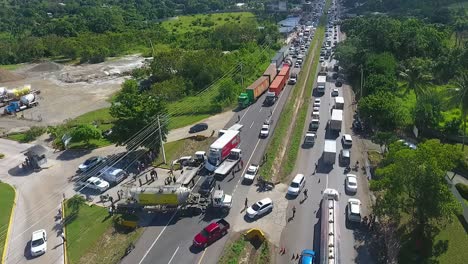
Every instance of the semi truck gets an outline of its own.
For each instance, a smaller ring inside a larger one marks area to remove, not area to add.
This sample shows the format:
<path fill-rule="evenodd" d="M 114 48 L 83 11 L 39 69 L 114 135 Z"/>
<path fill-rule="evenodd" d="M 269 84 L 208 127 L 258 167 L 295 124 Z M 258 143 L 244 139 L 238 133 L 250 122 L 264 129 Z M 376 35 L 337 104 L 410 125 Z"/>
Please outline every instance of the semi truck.
<path fill-rule="evenodd" d="M 227 129 L 223 129 L 219 130 L 218 135 L 218 137 L 220 137 L 228 130 L 237 131 L 241 131 L 243 127 L 243 125 L 238 123 L 237 123 L 233 125 Z"/>
<path fill-rule="evenodd" d="M 320 72 L 317 78 L 317 91 L 321 93 L 323 93 L 325 92 L 326 84 L 326 72 L 325 74 L 321 73 Z"/>
<path fill-rule="evenodd" d="M 176 211 L 184 215 L 191 215 L 198 214 L 205 211 L 210 206 L 218 209 L 227 210 L 231 207 L 232 201 L 232 196 L 223 194 L 221 199 L 216 200 L 202 197 L 200 194 L 193 192 L 188 188 L 177 185 L 163 185 L 165 186 L 149 187 L 136 187 L 130 188 L 125 194 L 127 196 L 116 204 L 116 213 L 134 213 L 139 211 L 156 212 L 167 212 Z"/>
<path fill-rule="evenodd" d="M 231 150 L 235 148 L 239 145 L 241 141 L 240 136 L 240 132 L 233 130 L 226 130 L 226 132 L 220 137 L 210 146 L 208 155 L 207 159 L 205 163 L 205 168 L 210 171 L 215 171 L 218 166 L 224 161 L 231 152 Z"/>
<path fill-rule="evenodd" d="M 341 263 L 339 247 L 340 245 L 339 224 L 338 221 L 340 213 L 338 209 L 338 205 L 339 195 L 338 191 L 333 189 L 324 189 L 323 196 L 321 206 L 321 236 L 320 243 L 320 264 L 337 264 Z"/>
<path fill-rule="evenodd" d="M 333 164 L 335 163 L 336 155 L 336 140 L 325 140 L 324 144 L 324 148 L 322 156 L 322 159 L 325 164 Z"/>
<path fill-rule="evenodd" d="M 276 69 L 279 70 L 283 62 L 284 58 L 284 53 L 282 52 L 277 52 L 276 54 L 271 61 L 271 63 L 273 63 L 276 65 Z"/>
<path fill-rule="evenodd" d="M 268 77 L 269 81 L 269 84 L 271 84 L 277 75 L 277 67 L 275 63 L 271 63 L 263 74 L 263 76 Z"/>
<path fill-rule="evenodd" d="M 344 98 L 342 97 L 335 97 L 334 102 L 335 100 L 334 107 L 336 109 L 343 109 L 344 107 Z"/>
<path fill-rule="evenodd" d="M 266 96 L 264 104 L 267 105 L 272 105 L 275 103 L 281 92 L 285 86 L 287 81 L 288 81 L 289 77 L 286 76 L 282 76 L 278 75 L 270 86 Z M 289 66 L 285 66 L 282 68 L 287 67 L 289 70 Z"/>
<path fill-rule="evenodd" d="M 28 94 L 20 97 L 20 101 L 12 101 L 6 106 L 4 110 L 5 114 L 12 114 L 30 108 L 37 106 L 39 103 L 37 100 L 37 95 L 32 93 Z"/>
<path fill-rule="evenodd" d="M 238 98 L 238 103 L 240 108 L 244 108 L 256 102 L 256 101 L 268 88 L 270 83 L 269 82 L 269 77 L 265 76 L 262 76 L 249 86 L 246 88 L 245 92 L 241 93 Z"/>
<path fill-rule="evenodd" d="M 230 153 L 224 162 L 222 162 L 220 166 L 214 171 L 215 175 L 219 175 L 224 176 L 228 174 L 240 161 L 242 157 L 242 153 L 241 149 L 235 148 L 233 149 L 232 149 Z"/>
<path fill-rule="evenodd" d="M 337 109 L 332 109 L 332 114 L 331 118 L 329 122 L 329 128 L 334 131 L 341 131 L 342 122 L 343 114 L 343 110 Z"/>

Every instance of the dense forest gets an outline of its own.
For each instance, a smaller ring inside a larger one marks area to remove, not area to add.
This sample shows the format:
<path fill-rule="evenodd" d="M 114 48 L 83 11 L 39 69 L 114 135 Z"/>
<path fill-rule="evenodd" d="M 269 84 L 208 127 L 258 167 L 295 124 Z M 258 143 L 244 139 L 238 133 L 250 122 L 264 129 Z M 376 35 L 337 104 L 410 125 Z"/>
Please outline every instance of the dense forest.
<path fill-rule="evenodd" d="M 79 58 L 81 62 L 98 62 L 103 61 L 105 57 L 114 56 L 137 51 L 147 51 L 152 44 L 162 43 L 186 49 L 207 49 L 214 48 L 228 50 L 238 47 L 244 40 L 235 39 L 239 32 L 254 29 L 247 23 L 236 26 L 232 23 L 223 27 L 218 28 L 213 32 L 205 30 L 193 30 L 189 32 L 177 32 L 177 28 L 169 30 L 161 26 L 161 19 L 181 14 L 189 14 L 228 9 L 235 1 L 204 0 L 148 1 L 143 0 L 137 1 L 112 1 L 66 0 L 62 2 L 38 0 L 35 1 L 3 1 L 0 5 L 0 64 L 12 64 L 29 61 L 46 57 L 69 59 L 75 60 Z M 208 19 L 199 20 L 200 26 L 210 27 L 218 23 Z M 235 23 L 241 23 L 240 19 L 232 17 Z M 233 35 L 233 39 L 224 37 Z M 267 26 L 267 31 L 272 28 Z"/>

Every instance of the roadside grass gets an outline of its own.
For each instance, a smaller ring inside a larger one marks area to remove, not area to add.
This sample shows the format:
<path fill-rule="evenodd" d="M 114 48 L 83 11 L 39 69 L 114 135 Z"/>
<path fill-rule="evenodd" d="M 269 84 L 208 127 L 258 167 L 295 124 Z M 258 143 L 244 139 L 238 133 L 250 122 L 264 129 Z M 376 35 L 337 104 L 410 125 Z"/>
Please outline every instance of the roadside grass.
<path fill-rule="evenodd" d="M 380 164 L 383 159 L 383 156 L 379 152 L 374 150 L 371 150 L 367 152 L 369 161 L 370 162 L 370 166 L 375 167 L 376 167 Z"/>
<path fill-rule="evenodd" d="M 77 117 L 73 119 L 68 122 L 69 125 L 74 126 L 82 124 L 96 124 L 99 129 L 104 130 L 102 126 L 107 126 L 113 122 L 114 120 L 109 111 L 111 109 L 109 108 L 104 108 L 86 113 Z"/>
<path fill-rule="evenodd" d="M 463 216 L 459 216 L 453 215 L 450 223 L 444 226 L 442 226 L 438 234 L 434 237 L 433 241 L 419 241 L 420 245 L 420 250 L 416 249 L 416 242 L 419 238 L 412 234 L 404 234 L 402 247 L 400 251 L 399 258 L 401 264 L 420 263 L 460 264 L 464 264 L 468 258 L 468 252 L 466 249 L 468 245 L 468 240 L 467 231 L 461 222 L 464 221 Z M 402 218 L 402 228 L 409 220 L 409 216 L 407 216 Z"/>
<path fill-rule="evenodd" d="M 24 133 L 13 133 L 15 134 L 10 134 L 6 136 L 6 138 L 12 140 L 22 143 L 29 142 L 26 139 L 26 134 Z"/>
<path fill-rule="evenodd" d="M 268 241 L 264 241 L 259 250 L 260 250 L 260 255 L 259 253 L 256 262 L 258 264 L 267 264 L 272 263 L 270 248 Z"/>
<path fill-rule="evenodd" d="M 25 64 L 19 63 L 21 64 L 16 64 L 4 65 L 0 65 L 0 69 L 4 69 L 6 70 L 13 71 L 19 68 Z"/>
<path fill-rule="evenodd" d="M 70 222 L 66 224 L 67 252 L 68 259 L 70 264 L 83 263 L 117 263 L 123 255 L 127 246 L 141 235 L 142 230 L 138 229 L 130 233 L 124 233 L 118 232 L 114 229 L 112 217 L 108 217 L 108 212 L 106 208 L 93 205 L 81 204 L 76 216 L 72 217 Z M 66 203 L 65 210 L 65 217 L 70 217 L 72 209 Z"/>
<path fill-rule="evenodd" d="M 298 96 L 300 92 L 299 86 L 300 87 L 305 84 L 306 74 L 300 74 L 298 81 L 294 87 L 291 95 L 283 110 L 268 146 L 266 153 L 278 153 L 281 147 L 283 137 L 285 137 L 292 118 L 294 110 L 294 104 L 292 103 Z M 283 169 L 281 173 L 287 175 L 287 171 L 292 171 L 300 144 L 302 136 L 302 131 L 305 124 L 305 120 L 307 113 L 307 109 L 308 105 L 305 106 L 305 112 L 302 108 L 298 114 L 297 124 L 300 124 L 302 118 L 302 126 L 299 125 L 300 129 L 296 126 L 292 136 L 291 142 L 293 149 L 287 152 L 287 161 L 284 165 Z M 273 176 L 273 167 L 275 159 L 275 155 L 268 155 L 264 164 L 260 168 L 259 175 L 260 175 L 267 180 L 271 180 Z M 321 19 L 321 26 L 318 28 L 309 48 L 313 48 L 318 41 L 319 34 L 324 34 L 323 22 L 326 21 L 326 16 Z M 310 72 L 309 69 L 310 61 L 314 57 L 313 54 L 308 54 L 306 62 L 304 72 Z M 312 87 L 308 88 L 304 88 L 310 91 L 309 93 L 305 92 L 305 97 L 310 97 L 312 92 L 311 92 Z M 316 53 L 321 51 L 319 45 L 317 45 Z M 312 77 L 312 85 L 314 80 Z M 315 65 L 315 70 L 317 66 Z"/>
<path fill-rule="evenodd" d="M 201 30 L 205 30 L 222 25 L 229 23 L 236 23 L 239 21 L 245 21 L 251 19 L 255 19 L 254 13 L 246 12 L 234 12 L 232 13 L 223 13 L 207 14 L 203 14 L 184 16 L 178 16 L 177 18 L 168 20 L 162 22 L 162 27 L 171 32 L 182 34 Z"/>
<path fill-rule="evenodd" d="M 240 257 L 244 251 L 245 248 L 247 244 L 247 242 L 242 235 L 238 239 L 232 242 L 224 249 L 221 257 L 219 260 L 218 264 L 235 264 L 239 263 Z"/>
<path fill-rule="evenodd" d="M 4 249 L 7 232 L 9 225 L 10 215 L 11 215 L 14 204 L 15 193 L 13 187 L 5 183 L 1 182 L 0 183 L 0 235 L 0 254 L 2 254 Z M 1 256 L 0 261 L 1 263 Z"/>
<path fill-rule="evenodd" d="M 166 158 L 167 164 L 163 164 L 163 156 L 161 152 L 153 163 L 155 165 L 159 167 L 169 169 L 172 161 L 179 158 L 183 156 L 193 156 L 196 151 L 208 149 L 211 144 L 217 139 L 213 137 L 194 136 L 194 137 L 179 140 L 167 143 L 164 144 L 165 154 L 166 152 Z"/>

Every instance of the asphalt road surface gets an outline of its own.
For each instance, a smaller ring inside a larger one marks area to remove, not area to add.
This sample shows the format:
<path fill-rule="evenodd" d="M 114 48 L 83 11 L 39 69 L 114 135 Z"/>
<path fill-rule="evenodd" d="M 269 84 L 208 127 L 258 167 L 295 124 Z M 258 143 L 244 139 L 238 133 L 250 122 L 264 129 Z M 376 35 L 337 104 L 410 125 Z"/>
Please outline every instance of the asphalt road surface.
<path fill-rule="evenodd" d="M 361 216 L 367 215 L 368 190 L 365 176 L 361 170 L 359 172 L 353 171 L 349 172 L 358 176 L 358 192 L 354 195 L 348 195 L 345 191 L 345 180 L 344 167 L 339 167 L 338 155 L 342 147 L 341 140 L 342 134 L 351 134 L 353 138 L 353 145 L 351 149 L 351 167 L 358 159 L 362 165 L 363 148 L 358 139 L 352 132 L 351 126 L 354 111 L 352 105 L 353 97 L 351 87 L 344 85 L 340 88 L 336 87 L 329 76 L 324 95 L 317 94 L 315 88 L 308 112 L 308 122 L 310 122 L 312 110 L 313 99 L 321 98 L 320 115 L 320 126 L 317 132 L 317 138 L 313 147 L 301 149 L 294 173 L 303 173 L 306 177 L 306 183 L 304 188 L 308 188 L 308 196 L 306 200 L 302 192 L 296 199 L 291 199 L 289 203 L 289 212 L 294 205 L 297 211 L 295 217 L 291 219 L 283 230 L 280 247 L 286 247 L 286 253 L 278 259 L 280 263 L 291 263 L 291 254 L 298 254 L 304 249 L 312 249 L 319 254 L 320 250 L 320 236 L 321 230 L 320 223 L 320 205 L 323 196 L 321 192 L 327 188 L 336 189 L 340 194 L 338 209 L 338 225 L 339 256 L 342 263 L 372 263 L 362 239 L 365 235 L 358 229 L 345 226 L 345 210 L 348 198 L 358 198 L 362 201 Z M 342 126 L 340 134 L 326 132 L 326 128 L 334 102 L 331 92 L 335 88 L 339 88 L 339 96 L 344 97 L 345 103 Z M 337 150 L 336 161 L 333 167 L 325 166 L 320 160 L 323 151 L 325 139 L 336 140 L 337 144 Z M 317 172 L 314 174 L 316 163 L 318 164 Z M 331 61 L 332 66 L 335 61 Z"/>
<path fill-rule="evenodd" d="M 180 218 L 171 214 L 164 216 L 155 216 L 153 221 L 136 244 L 136 248 L 121 262 L 130 264 L 135 263 L 141 264 L 146 263 L 187 263 L 217 263 L 229 235 L 222 238 L 204 250 L 196 249 L 191 247 L 194 236 L 209 223 L 220 218 L 220 216 L 203 215 L 189 218 Z M 256 103 L 236 113 L 225 127 L 229 127 L 237 122 L 240 116 L 240 124 L 244 125 L 241 134 L 241 142 L 240 147 L 242 151 L 244 167 L 235 173 L 234 177 L 230 174 L 219 182 L 222 190 L 233 195 L 233 207 L 225 218 L 231 225 L 235 225 L 236 214 L 243 208 L 245 198 L 250 188 L 256 188 L 255 184 L 249 185 L 243 185 L 240 180 L 247 166 L 252 163 L 259 164 L 271 135 L 293 86 L 287 85 L 274 105 L 266 107 L 262 105 L 266 95 L 261 96 Z M 271 114 L 273 122 L 270 128 L 270 136 L 264 140 L 258 137 L 262 124 Z M 291 72 L 297 72 L 301 69 L 293 68 Z"/>

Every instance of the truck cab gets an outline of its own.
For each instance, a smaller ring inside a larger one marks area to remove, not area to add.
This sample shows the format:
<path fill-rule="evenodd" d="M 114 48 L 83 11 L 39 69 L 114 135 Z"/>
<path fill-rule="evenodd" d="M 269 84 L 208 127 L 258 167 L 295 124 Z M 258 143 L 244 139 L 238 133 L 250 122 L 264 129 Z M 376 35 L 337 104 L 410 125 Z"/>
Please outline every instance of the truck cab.
<path fill-rule="evenodd" d="M 231 208 L 232 204 L 232 196 L 230 195 L 225 194 L 223 190 L 216 190 L 213 195 L 212 200 L 212 204 L 214 208 L 226 209 L 228 210 Z"/>
<path fill-rule="evenodd" d="M 264 103 L 266 105 L 273 105 L 276 101 L 277 98 L 275 92 L 270 92 L 268 91 L 266 95 L 266 97 Z"/>
<path fill-rule="evenodd" d="M 245 108 L 250 105 L 250 101 L 248 96 L 247 93 L 241 93 L 238 98 L 238 104 L 240 108 Z"/>
<path fill-rule="evenodd" d="M 225 220 L 224 219 L 220 219 L 219 221 L 211 223 L 207 226 L 199 233 L 196 235 L 193 241 L 193 245 L 197 247 L 206 247 L 210 244 L 216 241 L 227 233 L 229 228 L 230 228 L 230 224 Z"/>

